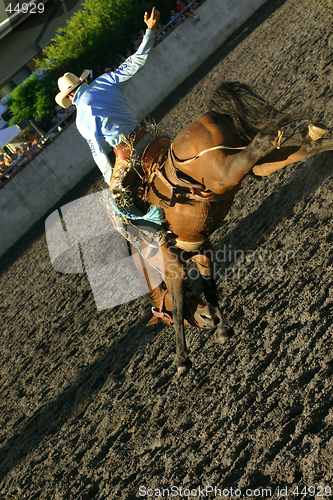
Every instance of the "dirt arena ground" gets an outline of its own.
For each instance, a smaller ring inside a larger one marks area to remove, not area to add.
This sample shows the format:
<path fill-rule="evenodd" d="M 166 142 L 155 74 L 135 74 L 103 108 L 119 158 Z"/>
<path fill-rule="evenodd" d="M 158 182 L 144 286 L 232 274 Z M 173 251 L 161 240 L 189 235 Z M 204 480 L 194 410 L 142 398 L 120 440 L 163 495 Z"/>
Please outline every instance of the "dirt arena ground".
<path fill-rule="evenodd" d="M 221 304 L 237 333 L 225 346 L 215 342 L 214 332 L 187 328 L 187 338 L 194 369 L 180 380 L 175 374 L 175 346 L 173 329 L 165 326 L 145 327 L 151 315 L 147 297 L 98 313 L 86 275 L 62 274 L 53 270 L 49 260 L 43 219 L 0 261 L 1 333 L 0 500 L 103 500 L 159 497 L 182 498 L 240 498 L 333 498 L 332 376 L 333 244 L 332 224 L 333 152 L 329 152 L 287 168 L 260 182 L 247 178 L 224 225 L 211 238 L 220 256 L 218 284 Z M 238 80 L 254 85 L 263 96 L 280 106 L 292 100 L 296 111 L 304 110 L 333 129 L 333 39 L 331 2 L 307 0 L 270 0 L 156 111 L 155 117 L 172 136 L 203 112 L 206 98 L 222 80 Z M 93 175 L 79 184 L 59 205 L 104 188 L 96 169 Z"/>

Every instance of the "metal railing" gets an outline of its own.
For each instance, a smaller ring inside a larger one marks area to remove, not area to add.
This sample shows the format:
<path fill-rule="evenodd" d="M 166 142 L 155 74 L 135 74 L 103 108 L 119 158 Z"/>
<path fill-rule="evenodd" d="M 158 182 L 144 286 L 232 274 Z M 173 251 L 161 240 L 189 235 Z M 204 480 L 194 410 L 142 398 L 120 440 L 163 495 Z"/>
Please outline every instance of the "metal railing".
<path fill-rule="evenodd" d="M 172 29 L 176 27 L 181 20 L 181 15 L 189 11 L 194 4 L 199 4 L 203 3 L 202 1 L 194 0 L 192 0 L 190 4 L 185 7 L 181 12 L 177 13 L 176 12 L 175 18 L 171 20 L 160 30 L 156 33 L 156 39 L 163 34 L 164 31 L 170 27 Z M 158 44 L 158 39 L 157 42 Z"/>

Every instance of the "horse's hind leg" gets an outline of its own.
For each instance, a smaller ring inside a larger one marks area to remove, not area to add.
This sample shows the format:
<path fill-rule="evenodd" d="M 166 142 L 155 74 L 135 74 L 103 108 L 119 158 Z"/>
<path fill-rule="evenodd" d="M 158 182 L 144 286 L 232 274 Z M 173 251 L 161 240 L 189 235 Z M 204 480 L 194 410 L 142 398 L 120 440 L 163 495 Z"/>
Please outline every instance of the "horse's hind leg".
<path fill-rule="evenodd" d="M 261 176 L 267 176 L 287 165 L 301 161 L 309 157 L 325 151 L 333 149 L 333 139 L 323 139 L 322 136 L 326 133 L 326 129 L 312 124 L 310 124 L 305 135 L 297 134 L 283 142 L 281 148 L 279 145 L 283 136 L 280 131 L 277 139 L 273 140 L 272 136 L 262 134 L 258 134 L 246 148 L 238 154 L 230 156 L 229 161 L 222 174 L 227 177 L 230 185 L 235 185 L 241 181 L 245 175 L 250 173 L 252 169 L 254 174 Z M 221 182 L 225 190 L 225 180 Z M 214 192 L 219 193 L 224 191 L 213 190 Z"/>
<path fill-rule="evenodd" d="M 311 122 L 303 128 L 300 132 L 294 134 L 290 137 L 286 139 L 287 138 L 282 138 L 282 143 L 288 146 L 301 146 L 305 144 L 311 143 L 312 141 L 316 141 L 320 139 L 330 131 L 323 125 L 316 123 L 311 123 Z"/>
<path fill-rule="evenodd" d="M 267 176 L 278 170 L 282 169 L 286 166 L 306 159 L 310 157 L 329 150 L 333 150 L 333 139 L 329 138 L 326 139 L 320 138 L 319 139 L 313 140 L 303 145 L 294 146 L 290 145 L 293 141 L 288 139 L 285 144 L 278 150 L 276 150 L 264 157 L 257 163 L 253 169 L 253 171 L 256 175 L 263 176 Z"/>
<path fill-rule="evenodd" d="M 322 126 L 324 125 L 311 123 L 308 127 L 308 136 L 309 136 L 311 140 L 315 141 L 320 139 L 329 132 L 329 129 L 323 127 L 325 126 Z"/>
<path fill-rule="evenodd" d="M 172 314 L 174 325 L 176 340 L 177 368 L 178 375 L 185 373 L 191 368 L 192 364 L 189 358 L 186 345 L 184 325 L 184 286 L 185 268 L 180 256 L 180 251 L 176 248 L 165 245 L 161 247 L 162 249 L 164 262 L 165 274 L 164 280 L 169 291 L 172 303 Z"/>
<path fill-rule="evenodd" d="M 218 317 L 219 321 L 217 328 L 218 337 L 220 341 L 225 342 L 233 335 L 233 327 L 227 322 L 220 309 L 218 303 L 218 296 L 216 282 L 214 274 L 212 258 L 213 252 L 213 248 L 210 242 L 207 242 L 203 251 L 204 252 L 194 256 L 191 259 L 195 261 L 199 271 L 204 291 L 204 295 L 207 302 L 213 306 L 216 310 L 216 316 Z"/>

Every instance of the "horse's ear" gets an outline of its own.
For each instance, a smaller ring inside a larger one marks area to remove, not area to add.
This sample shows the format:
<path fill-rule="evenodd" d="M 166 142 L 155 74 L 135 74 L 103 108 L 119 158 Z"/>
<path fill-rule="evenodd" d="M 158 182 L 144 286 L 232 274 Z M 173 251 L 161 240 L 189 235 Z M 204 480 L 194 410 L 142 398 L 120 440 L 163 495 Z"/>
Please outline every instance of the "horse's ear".
<path fill-rule="evenodd" d="M 148 323 L 147 322 L 146 326 L 150 326 L 156 324 L 158 324 L 159 320 L 160 319 L 155 316 L 152 316 L 152 317 Z"/>

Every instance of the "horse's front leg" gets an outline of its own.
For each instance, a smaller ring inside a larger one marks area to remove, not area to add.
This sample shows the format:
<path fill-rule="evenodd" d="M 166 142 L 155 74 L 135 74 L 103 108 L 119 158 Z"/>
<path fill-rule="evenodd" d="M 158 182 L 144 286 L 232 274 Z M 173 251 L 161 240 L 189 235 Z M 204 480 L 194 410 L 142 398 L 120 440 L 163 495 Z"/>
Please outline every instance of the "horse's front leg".
<path fill-rule="evenodd" d="M 172 314 L 174 325 L 176 340 L 177 368 L 178 375 L 185 373 L 191 368 L 192 364 L 188 355 L 185 337 L 184 322 L 184 283 L 186 264 L 181 258 L 181 252 L 176 247 L 165 245 L 162 248 L 164 260 L 164 280 L 169 291 L 172 303 Z"/>
<path fill-rule="evenodd" d="M 226 342 L 232 336 L 234 332 L 232 327 L 224 317 L 218 305 L 218 295 L 212 260 L 213 252 L 213 248 L 210 242 L 207 242 L 203 251 L 204 252 L 192 257 L 196 264 L 200 273 L 201 281 L 203 286 L 205 299 L 215 308 L 215 313 L 219 321 L 217 328 L 218 339 L 222 342 Z"/>

